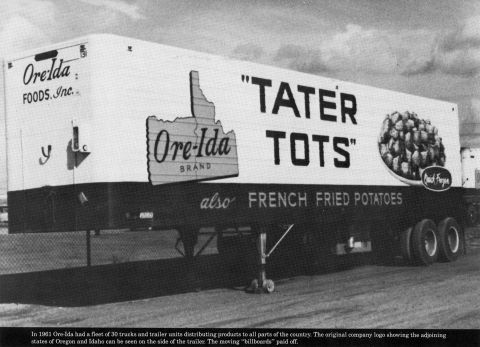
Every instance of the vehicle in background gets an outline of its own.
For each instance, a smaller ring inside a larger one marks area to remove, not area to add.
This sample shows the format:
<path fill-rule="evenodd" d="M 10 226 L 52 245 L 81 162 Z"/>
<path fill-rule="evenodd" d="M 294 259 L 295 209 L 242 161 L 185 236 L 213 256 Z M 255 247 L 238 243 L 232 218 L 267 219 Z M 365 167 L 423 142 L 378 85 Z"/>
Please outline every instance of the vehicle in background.
<path fill-rule="evenodd" d="M 464 198 L 467 205 L 467 221 L 469 225 L 473 226 L 480 223 L 480 148 L 475 148 L 465 147 L 461 149 L 462 171 L 462 184 L 465 189 Z"/>
<path fill-rule="evenodd" d="M 0 223 L 8 224 L 8 206 L 6 205 L 0 205 Z"/>

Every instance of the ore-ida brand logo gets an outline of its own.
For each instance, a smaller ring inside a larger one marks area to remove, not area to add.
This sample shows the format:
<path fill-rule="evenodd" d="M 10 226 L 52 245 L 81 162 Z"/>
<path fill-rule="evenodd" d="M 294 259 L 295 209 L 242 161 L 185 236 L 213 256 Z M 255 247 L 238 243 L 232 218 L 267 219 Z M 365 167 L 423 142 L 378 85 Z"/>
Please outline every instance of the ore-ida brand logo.
<path fill-rule="evenodd" d="M 23 82 L 25 86 L 31 83 L 34 84 L 37 82 L 43 82 L 70 76 L 70 66 L 64 62 L 62 58 L 57 65 L 57 58 L 52 58 L 50 69 L 45 69 L 40 71 L 36 71 L 34 65 L 31 63 L 26 66 L 23 76 Z"/>
<path fill-rule="evenodd" d="M 81 94 L 75 85 L 75 80 L 77 80 L 78 74 L 72 72 L 70 62 L 75 59 L 68 60 L 52 58 L 49 63 L 48 59 L 40 58 L 35 57 L 36 63 L 29 63 L 25 68 L 23 72 L 22 81 L 25 87 L 22 97 L 22 104 L 27 105 L 56 100 L 59 100 Z M 56 56 L 59 52 L 53 51 L 46 53 Z"/>
<path fill-rule="evenodd" d="M 149 180 L 153 185 L 180 182 L 210 180 L 234 176 L 238 176 L 239 172 L 235 133 L 233 131 L 225 132 L 220 121 L 215 121 L 215 106 L 204 95 L 199 82 L 199 75 L 197 71 L 190 71 L 190 98 L 192 115 L 188 117 L 180 117 L 172 121 L 165 121 L 154 116 L 147 117 L 147 143 Z M 207 206 L 217 205 L 219 200 L 217 195 L 215 203 L 211 202 Z"/>

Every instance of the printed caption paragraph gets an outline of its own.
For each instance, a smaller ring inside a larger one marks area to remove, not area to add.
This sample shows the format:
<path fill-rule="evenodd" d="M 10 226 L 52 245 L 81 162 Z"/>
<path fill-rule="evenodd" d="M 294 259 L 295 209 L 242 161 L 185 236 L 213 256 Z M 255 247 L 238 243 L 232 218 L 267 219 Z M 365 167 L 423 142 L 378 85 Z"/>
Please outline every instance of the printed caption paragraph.
<path fill-rule="evenodd" d="M 88 328 L 60 329 L 30 329 L 30 342 L 32 346 L 76 346 L 80 345 L 89 346 L 112 345 L 217 345 L 221 346 L 228 345 L 238 346 L 249 345 L 266 345 L 270 346 L 293 345 L 312 345 L 333 340 L 337 342 L 344 341 L 355 341 L 360 344 L 380 342 L 384 343 L 388 341 L 393 342 L 408 341 L 408 343 L 417 342 L 447 342 L 449 333 L 440 331 L 407 330 L 304 330 L 284 329 L 280 330 L 270 329 L 166 329 L 120 329 L 110 328 L 93 329 Z"/>

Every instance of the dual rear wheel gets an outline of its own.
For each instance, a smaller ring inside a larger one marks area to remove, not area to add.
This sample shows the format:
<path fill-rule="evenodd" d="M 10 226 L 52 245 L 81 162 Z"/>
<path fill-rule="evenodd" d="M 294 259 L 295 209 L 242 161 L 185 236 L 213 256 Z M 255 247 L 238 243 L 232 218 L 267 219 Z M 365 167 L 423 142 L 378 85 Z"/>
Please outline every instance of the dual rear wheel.
<path fill-rule="evenodd" d="M 402 255 L 405 261 L 410 264 L 425 265 L 429 265 L 437 261 L 450 262 L 455 261 L 464 250 L 463 230 L 453 217 L 449 217 L 442 220 L 437 227 L 431 219 L 425 219 L 417 223 L 414 228 L 409 228 L 403 231 L 400 236 L 400 245 Z"/>

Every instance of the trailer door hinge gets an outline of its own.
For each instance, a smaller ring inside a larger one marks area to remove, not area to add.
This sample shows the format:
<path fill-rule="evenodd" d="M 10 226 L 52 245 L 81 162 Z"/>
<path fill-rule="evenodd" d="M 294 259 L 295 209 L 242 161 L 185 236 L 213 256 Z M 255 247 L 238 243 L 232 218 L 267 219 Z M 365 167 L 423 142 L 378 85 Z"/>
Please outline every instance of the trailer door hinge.
<path fill-rule="evenodd" d="M 83 58 L 87 57 L 87 50 L 85 45 L 83 44 L 81 45 L 80 46 L 80 57 Z"/>

